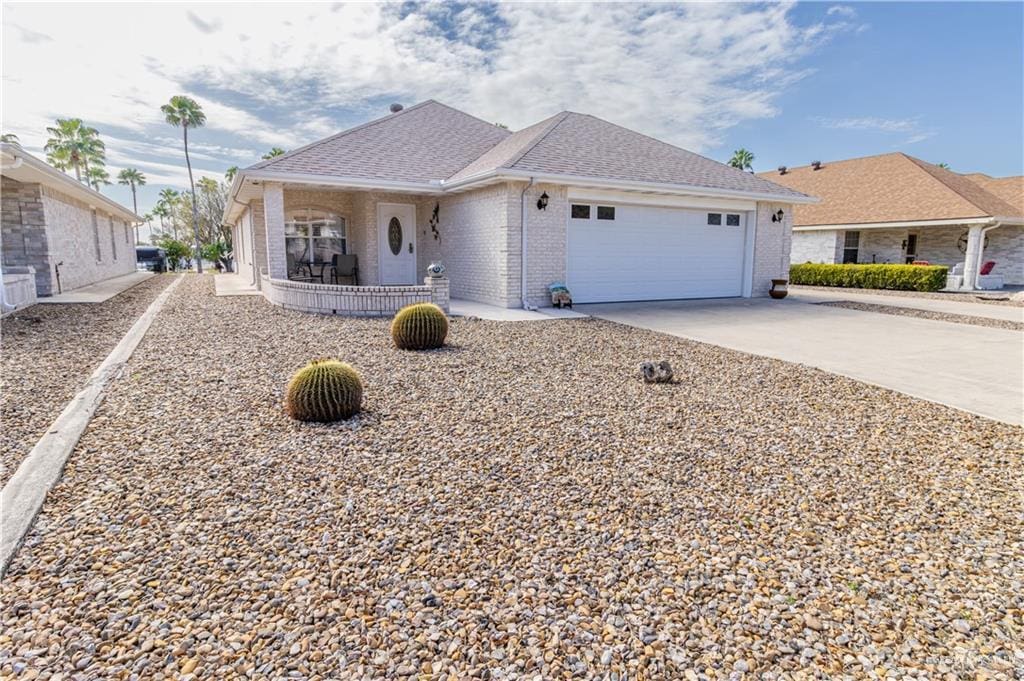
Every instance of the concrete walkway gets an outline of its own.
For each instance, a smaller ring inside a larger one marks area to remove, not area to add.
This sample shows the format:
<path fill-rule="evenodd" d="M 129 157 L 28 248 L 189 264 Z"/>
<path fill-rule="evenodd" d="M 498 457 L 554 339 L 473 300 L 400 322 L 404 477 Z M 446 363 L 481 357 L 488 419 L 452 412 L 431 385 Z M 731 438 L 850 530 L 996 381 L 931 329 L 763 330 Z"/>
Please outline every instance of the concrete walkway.
<path fill-rule="evenodd" d="M 540 308 L 534 311 L 517 308 L 505 308 L 478 302 L 459 299 L 451 299 L 450 304 L 450 314 L 454 317 L 476 317 L 480 319 L 496 321 L 539 321 L 555 319 L 585 318 L 589 315 L 569 309 L 548 307 Z"/>
<path fill-rule="evenodd" d="M 215 295 L 220 297 L 231 296 L 256 296 L 261 295 L 261 291 L 254 286 L 246 277 L 236 273 L 216 274 L 214 279 L 215 289 Z"/>
<path fill-rule="evenodd" d="M 792 300 L 815 303 L 823 302 L 846 301 L 915 309 L 947 314 L 966 315 L 1008 321 L 1024 322 L 1024 307 L 1019 307 L 971 302 L 971 298 L 967 297 L 944 300 L 907 296 L 870 294 L 848 289 L 837 289 L 833 291 L 798 289 L 791 289 L 789 296 Z"/>
<path fill-rule="evenodd" d="M 815 305 L 798 300 L 734 299 L 715 301 L 684 301 L 582 305 L 580 311 L 600 318 L 747 352 L 808 365 L 1012 424 L 1022 425 L 1024 412 L 1024 335 L 1016 331 Z"/>
<path fill-rule="evenodd" d="M 137 271 L 128 274 L 112 278 L 83 287 L 48 297 L 39 297 L 37 304 L 92 304 L 101 303 L 146 280 L 157 275 L 152 271 Z"/>

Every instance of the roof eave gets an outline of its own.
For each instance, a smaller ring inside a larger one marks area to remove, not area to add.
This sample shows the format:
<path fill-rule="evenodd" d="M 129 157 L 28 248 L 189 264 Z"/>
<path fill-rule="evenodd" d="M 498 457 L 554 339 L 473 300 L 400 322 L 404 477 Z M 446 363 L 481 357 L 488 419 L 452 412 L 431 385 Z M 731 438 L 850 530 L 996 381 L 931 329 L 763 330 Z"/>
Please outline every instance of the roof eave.
<path fill-rule="evenodd" d="M 676 183 L 663 183 L 625 180 L 565 174 L 540 173 L 508 168 L 499 168 L 454 181 L 442 181 L 441 185 L 445 191 L 464 190 L 503 180 L 515 181 L 532 179 L 541 182 L 607 189 L 628 189 L 669 194 L 711 196 L 757 200 L 796 204 L 818 204 L 820 199 L 802 194 L 794 195 L 726 189 Z"/>
<path fill-rule="evenodd" d="M 5 142 L 0 144 L 0 155 L 26 166 L 39 175 L 38 184 L 47 184 L 94 208 L 102 206 L 110 213 L 133 223 L 143 223 L 144 219 L 127 208 L 60 171 L 23 150 L 20 146 Z"/>
<path fill-rule="evenodd" d="M 975 217 L 949 218 L 930 220 L 904 220 L 880 222 L 848 223 L 821 224 L 811 225 L 794 225 L 793 231 L 805 231 L 854 230 L 869 229 L 894 229 L 940 227 L 997 224 L 1024 224 L 1024 218 L 1013 217 L 973 216 Z"/>

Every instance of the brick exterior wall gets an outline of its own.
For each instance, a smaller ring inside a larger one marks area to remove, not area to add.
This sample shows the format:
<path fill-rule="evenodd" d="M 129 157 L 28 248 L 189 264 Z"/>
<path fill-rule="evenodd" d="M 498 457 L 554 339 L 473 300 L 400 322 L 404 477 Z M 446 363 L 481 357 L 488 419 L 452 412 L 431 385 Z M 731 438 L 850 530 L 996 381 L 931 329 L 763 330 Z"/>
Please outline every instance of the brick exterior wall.
<path fill-rule="evenodd" d="M 762 202 L 758 202 L 755 215 L 756 225 L 756 235 L 754 247 L 754 257 L 751 293 L 752 297 L 762 297 L 767 295 L 771 287 L 771 278 L 788 278 L 792 236 L 792 220 L 793 210 L 791 205 Z M 771 222 L 771 216 L 781 209 L 784 216 L 782 222 Z"/>
<path fill-rule="evenodd" d="M 791 264 L 812 263 L 832 264 L 836 262 L 841 262 L 841 241 L 837 249 L 837 241 L 840 233 L 835 230 L 821 230 L 823 231 L 793 232 L 790 259 Z"/>
<path fill-rule="evenodd" d="M 39 295 L 51 295 L 52 274 L 49 262 L 49 246 L 45 227 L 46 225 L 40 185 L 23 183 L 4 177 L 0 183 L 0 212 L 2 216 L 2 231 L 0 235 L 0 249 L 3 255 L 2 265 L 7 266 L 33 267 L 35 271 L 36 288 Z"/>
<path fill-rule="evenodd" d="M 906 238 L 908 233 L 907 229 L 897 230 L 867 229 L 860 231 L 860 241 L 858 255 L 858 263 L 868 264 L 872 263 L 885 264 L 904 264 L 903 242 Z"/>
<path fill-rule="evenodd" d="M 2 231 L 3 261 L 5 265 L 31 266 L 36 269 L 37 295 L 46 296 L 58 293 L 56 266 L 60 262 L 60 290 L 68 291 L 110 278 L 134 272 L 136 268 L 134 229 L 125 222 L 62 193 L 45 186 L 24 184 L 5 177 L 2 182 Z"/>
<path fill-rule="evenodd" d="M 442 308 L 445 312 L 449 312 L 449 280 L 445 278 L 426 278 L 423 285 L 399 286 L 343 286 L 302 282 L 273 280 L 265 276 L 262 285 L 265 297 L 273 304 L 290 309 L 311 313 L 350 316 L 391 316 L 405 306 L 417 303 L 432 302 Z"/>

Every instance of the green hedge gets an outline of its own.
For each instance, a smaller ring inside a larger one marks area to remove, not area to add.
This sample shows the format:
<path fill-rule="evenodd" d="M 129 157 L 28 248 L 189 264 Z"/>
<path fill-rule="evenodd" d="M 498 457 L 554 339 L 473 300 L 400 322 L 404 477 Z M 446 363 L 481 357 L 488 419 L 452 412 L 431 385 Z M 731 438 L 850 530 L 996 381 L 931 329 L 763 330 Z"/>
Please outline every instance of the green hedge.
<path fill-rule="evenodd" d="M 936 291 L 945 287 L 948 267 L 942 266 L 909 265 L 893 264 L 817 264 L 808 263 L 792 265 L 790 269 L 790 283 L 796 285 L 805 285 L 881 289 L 925 291 Z"/>

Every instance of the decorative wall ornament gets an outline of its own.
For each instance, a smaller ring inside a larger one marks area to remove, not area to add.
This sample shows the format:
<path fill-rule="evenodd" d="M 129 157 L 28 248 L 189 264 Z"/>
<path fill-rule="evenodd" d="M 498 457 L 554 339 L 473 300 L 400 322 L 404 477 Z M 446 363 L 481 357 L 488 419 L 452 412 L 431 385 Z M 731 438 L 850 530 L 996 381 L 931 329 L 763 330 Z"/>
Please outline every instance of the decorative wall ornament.
<path fill-rule="evenodd" d="M 427 268 L 427 273 L 429 277 L 438 278 L 443 276 L 446 270 L 445 266 L 439 261 L 432 261 Z"/>
<path fill-rule="evenodd" d="M 439 203 L 435 202 L 435 203 L 429 223 L 432 232 L 435 239 L 440 242 L 440 234 L 438 229 L 439 225 Z"/>
<path fill-rule="evenodd" d="M 960 252 L 965 254 L 967 250 L 969 232 L 965 231 L 958 239 L 957 245 Z M 989 236 L 986 234 L 984 238 L 984 248 L 987 249 L 989 245 Z"/>

